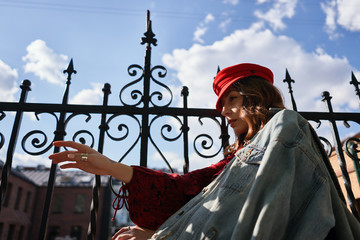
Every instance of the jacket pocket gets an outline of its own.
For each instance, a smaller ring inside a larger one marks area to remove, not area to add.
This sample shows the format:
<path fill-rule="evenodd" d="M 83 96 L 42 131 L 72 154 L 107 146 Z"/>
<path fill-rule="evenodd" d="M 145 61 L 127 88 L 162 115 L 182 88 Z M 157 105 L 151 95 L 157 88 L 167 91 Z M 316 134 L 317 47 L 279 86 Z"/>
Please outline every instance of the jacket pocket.
<path fill-rule="evenodd" d="M 218 234 L 217 228 L 216 230 L 214 227 L 211 227 L 205 234 L 201 239 L 202 240 L 212 240 L 216 239 L 216 238 Z"/>

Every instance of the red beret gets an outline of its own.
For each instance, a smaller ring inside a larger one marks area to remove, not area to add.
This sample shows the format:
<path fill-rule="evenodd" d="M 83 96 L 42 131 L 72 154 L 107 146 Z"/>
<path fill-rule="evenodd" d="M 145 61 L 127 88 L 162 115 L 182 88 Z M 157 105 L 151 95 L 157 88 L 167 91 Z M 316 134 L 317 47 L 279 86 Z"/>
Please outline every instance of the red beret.
<path fill-rule="evenodd" d="M 213 83 L 213 88 L 215 93 L 218 97 L 216 104 L 216 108 L 219 112 L 223 109 L 220 103 L 220 99 L 225 92 L 232 84 L 241 79 L 251 76 L 257 76 L 265 79 L 272 83 L 273 83 L 273 74 L 271 70 L 265 67 L 256 64 L 246 63 L 242 63 L 240 64 L 228 67 L 220 71 L 216 76 Z"/>

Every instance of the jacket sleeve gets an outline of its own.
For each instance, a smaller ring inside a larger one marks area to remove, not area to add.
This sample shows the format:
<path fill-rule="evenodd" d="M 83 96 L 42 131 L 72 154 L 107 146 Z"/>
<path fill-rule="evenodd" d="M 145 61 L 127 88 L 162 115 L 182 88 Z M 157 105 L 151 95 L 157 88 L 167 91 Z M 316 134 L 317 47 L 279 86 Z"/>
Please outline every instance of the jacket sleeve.
<path fill-rule="evenodd" d="M 131 182 L 124 186 L 128 194 L 127 200 L 130 219 L 137 225 L 149 229 L 157 229 L 165 220 L 196 195 L 216 177 L 230 160 L 232 156 L 230 156 L 217 163 L 205 168 L 193 171 L 183 175 L 175 174 L 169 174 L 159 171 L 152 170 L 144 167 L 133 166 L 134 172 Z"/>

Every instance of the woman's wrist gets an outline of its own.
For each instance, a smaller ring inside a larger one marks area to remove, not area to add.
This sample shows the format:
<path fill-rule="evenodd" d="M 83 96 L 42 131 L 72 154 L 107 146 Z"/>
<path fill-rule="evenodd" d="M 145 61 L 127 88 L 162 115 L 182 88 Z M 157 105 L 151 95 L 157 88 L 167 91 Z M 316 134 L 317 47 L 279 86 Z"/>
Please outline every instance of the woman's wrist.
<path fill-rule="evenodd" d="M 133 168 L 130 166 L 117 162 L 110 160 L 109 171 L 109 175 L 125 183 L 129 183 L 131 181 L 133 174 Z"/>

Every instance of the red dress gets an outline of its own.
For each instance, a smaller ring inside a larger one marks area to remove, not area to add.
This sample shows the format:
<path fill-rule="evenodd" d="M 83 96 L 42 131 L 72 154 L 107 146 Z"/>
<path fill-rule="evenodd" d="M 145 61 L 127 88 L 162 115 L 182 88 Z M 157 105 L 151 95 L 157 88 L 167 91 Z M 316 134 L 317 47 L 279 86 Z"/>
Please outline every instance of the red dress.
<path fill-rule="evenodd" d="M 149 169 L 144 167 L 132 166 L 134 170 L 131 182 L 123 186 L 119 195 L 124 200 L 124 204 L 129 210 L 130 219 L 137 225 L 144 228 L 155 230 L 169 217 L 194 197 L 218 175 L 232 158 L 234 156 L 228 156 L 219 162 L 208 167 L 190 172 L 184 175 L 174 174 L 169 174 Z"/>

